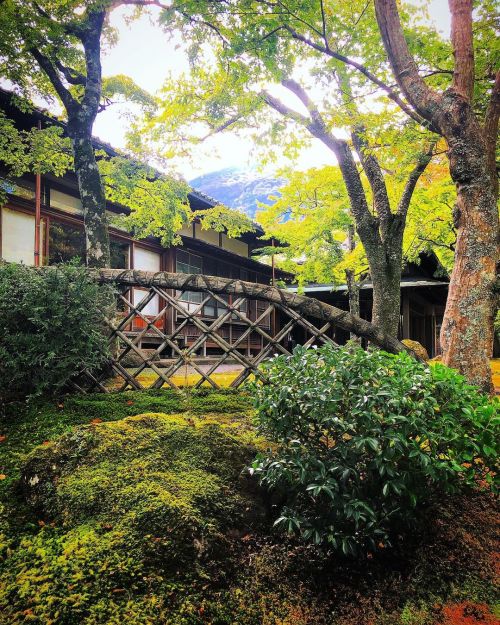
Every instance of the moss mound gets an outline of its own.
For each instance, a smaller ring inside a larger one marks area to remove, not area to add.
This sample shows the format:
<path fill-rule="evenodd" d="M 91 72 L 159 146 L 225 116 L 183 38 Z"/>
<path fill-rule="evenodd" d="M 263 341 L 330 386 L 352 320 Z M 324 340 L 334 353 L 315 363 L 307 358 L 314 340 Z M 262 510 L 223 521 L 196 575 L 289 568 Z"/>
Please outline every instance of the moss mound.
<path fill-rule="evenodd" d="M 21 485 L 26 498 L 37 512 L 42 530 L 32 536 L 25 536 L 22 544 L 11 559 L 0 603 L 5 602 L 4 623 L 24 623 L 27 615 L 32 623 L 114 623 L 114 615 L 133 615 L 135 623 L 149 623 L 161 605 L 174 601 L 188 585 L 193 592 L 197 585 L 232 574 L 230 567 L 218 567 L 221 558 L 227 558 L 235 536 L 242 536 L 260 524 L 263 511 L 253 483 L 241 473 L 256 452 L 252 446 L 241 442 L 231 433 L 231 429 L 188 417 L 159 414 L 145 414 L 115 422 L 101 423 L 77 428 L 55 441 L 36 448 L 28 457 L 22 471 Z M 140 603 L 131 599 L 137 592 L 141 597 Z"/>

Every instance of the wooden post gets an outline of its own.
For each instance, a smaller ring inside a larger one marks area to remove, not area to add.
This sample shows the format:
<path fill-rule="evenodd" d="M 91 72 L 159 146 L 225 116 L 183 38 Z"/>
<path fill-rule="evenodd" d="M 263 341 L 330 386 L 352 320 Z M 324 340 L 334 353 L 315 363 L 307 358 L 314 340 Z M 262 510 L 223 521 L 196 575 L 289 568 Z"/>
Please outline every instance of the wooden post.
<path fill-rule="evenodd" d="M 35 177 L 35 230 L 34 253 L 34 262 L 35 266 L 41 266 L 40 247 L 40 243 L 41 235 L 40 237 L 41 215 L 41 176 L 38 172 Z M 38 124 L 38 130 L 41 130 L 41 123 L 39 119 Z"/>

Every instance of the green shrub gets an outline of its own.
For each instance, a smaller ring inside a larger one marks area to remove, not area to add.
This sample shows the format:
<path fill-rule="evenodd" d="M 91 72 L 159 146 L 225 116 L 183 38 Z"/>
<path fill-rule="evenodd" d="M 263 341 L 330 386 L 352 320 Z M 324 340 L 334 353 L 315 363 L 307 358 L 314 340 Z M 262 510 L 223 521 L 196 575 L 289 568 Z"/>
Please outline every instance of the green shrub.
<path fill-rule="evenodd" d="M 12 400 L 22 400 L 42 395 L 54 395 L 64 387 L 70 378 L 84 368 L 95 369 L 104 363 L 106 352 L 106 339 L 103 331 L 102 310 L 108 306 L 110 301 L 110 290 L 106 287 L 98 286 L 89 276 L 84 268 L 73 266 L 62 266 L 41 271 L 18 264 L 0 264 L 0 403 Z"/>
<path fill-rule="evenodd" d="M 441 365 L 429 368 L 406 354 L 391 355 L 381 351 L 365 351 L 359 348 L 339 348 L 329 345 L 318 349 L 297 348 L 291 357 L 279 356 L 264 366 L 270 383 L 254 385 L 258 424 L 261 432 L 277 446 L 257 458 L 252 468 L 264 484 L 285 494 L 286 499 L 276 523 L 314 543 L 325 544 L 346 554 L 389 544 L 392 531 L 402 531 L 415 521 L 417 510 L 439 494 L 453 492 L 479 478 L 491 483 L 491 474 L 485 465 L 494 463 L 499 404 L 481 395 L 455 372 Z"/>

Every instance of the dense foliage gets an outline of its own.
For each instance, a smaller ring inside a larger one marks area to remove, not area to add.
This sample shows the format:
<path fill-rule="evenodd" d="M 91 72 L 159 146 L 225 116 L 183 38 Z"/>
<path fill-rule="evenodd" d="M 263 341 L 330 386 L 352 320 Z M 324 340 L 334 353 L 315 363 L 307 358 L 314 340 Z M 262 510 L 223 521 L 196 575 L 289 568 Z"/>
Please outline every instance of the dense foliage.
<path fill-rule="evenodd" d="M 298 347 L 290 357 L 279 356 L 265 366 L 270 384 L 255 384 L 259 429 L 278 446 L 258 458 L 253 466 L 264 484 L 284 494 L 285 501 L 276 523 L 312 542 L 325 544 L 346 554 L 353 554 L 362 549 L 374 550 L 389 544 L 394 530 L 401 531 L 414 523 L 418 510 L 438 495 L 457 491 L 479 479 L 490 485 L 492 477 L 487 465 L 495 462 L 495 443 L 499 419 L 498 405 L 468 386 L 460 375 L 440 364 L 430 368 L 405 354 L 392 355 L 379 351 L 365 351 L 359 348 L 339 348 L 329 345 L 316 350 Z"/>
<path fill-rule="evenodd" d="M 42 271 L 38 271 L 23 265 L 0 265 L 0 401 L 21 400 L 42 394 L 53 395 L 62 389 L 71 377 L 84 368 L 96 368 L 103 364 L 106 358 L 106 339 L 103 326 L 103 310 L 111 304 L 109 288 L 99 286 L 91 279 L 84 268 L 73 266 L 62 266 Z"/>

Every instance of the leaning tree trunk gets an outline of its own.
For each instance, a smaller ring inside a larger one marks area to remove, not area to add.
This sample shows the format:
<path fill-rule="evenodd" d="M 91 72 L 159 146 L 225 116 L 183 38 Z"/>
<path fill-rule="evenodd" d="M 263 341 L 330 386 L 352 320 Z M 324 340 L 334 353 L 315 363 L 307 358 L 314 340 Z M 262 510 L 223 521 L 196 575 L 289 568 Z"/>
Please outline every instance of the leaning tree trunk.
<path fill-rule="evenodd" d="M 494 182 L 490 171 L 483 134 L 471 111 L 464 115 L 464 107 L 455 107 L 449 113 L 455 124 L 448 134 L 450 172 L 457 189 L 456 219 L 457 237 L 454 268 L 451 277 L 448 298 L 440 337 L 444 355 L 443 360 L 446 365 L 458 369 L 470 382 L 479 385 L 485 392 L 491 392 L 492 386 L 489 359 L 492 355 L 494 331 L 493 323 L 496 306 L 495 288 L 497 264 L 499 257 L 499 221 Z"/>
<path fill-rule="evenodd" d="M 238 279 L 230 279 L 199 274 L 188 274 L 161 272 L 148 272 L 135 270 L 101 269 L 95 272 L 95 277 L 98 282 L 146 288 L 154 286 L 158 288 L 206 292 L 206 290 L 221 294 L 236 294 L 291 308 L 302 316 L 314 318 L 324 323 L 329 322 L 333 325 L 364 339 L 391 353 L 407 352 L 415 356 L 414 352 L 394 337 L 383 332 L 381 328 L 344 310 L 335 307 L 313 298 L 299 295 L 272 286 L 242 281 Z M 41 271 L 50 271 L 51 267 L 42 267 Z"/>
<path fill-rule="evenodd" d="M 86 243 L 86 265 L 94 268 L 109 267 L 110 261 L 109 238 L 106 211 L 106 202 L 104 190 L 97 164 L 90 134 L 80 128 L 72 130 L 70 125 L 69 132 L 72 144 L 75 168 L 84 215 L 84 223 Z"/>

